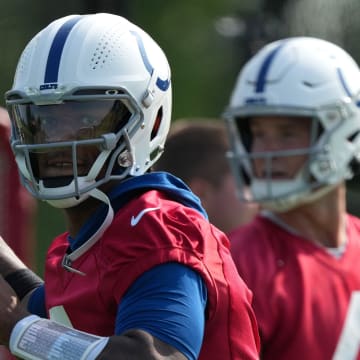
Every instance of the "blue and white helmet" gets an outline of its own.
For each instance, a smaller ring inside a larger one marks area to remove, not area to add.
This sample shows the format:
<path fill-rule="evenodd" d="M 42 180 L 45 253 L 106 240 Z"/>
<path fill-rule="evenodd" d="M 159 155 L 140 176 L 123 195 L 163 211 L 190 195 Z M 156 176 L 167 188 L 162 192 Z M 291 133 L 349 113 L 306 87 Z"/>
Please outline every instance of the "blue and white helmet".
<path fill-rule="evenodd" d="M 313 201 L 344 180 L 352 178 L 358 166 L 360 154 L 360 72 L 358 66 L 349 54 L 336 45 L 320 39 L 305 37 L 296 37 L 277 41 L 267 45 L 246 63 L 239 75 L 231 97 L 230 103 L 224 114 L 229 131 L 231 144 L 231 150 L 228 155 L 239 188 L 249 185 L 251 196 L 249 200 L 261 203 L 263 207 L 276 211 L 284 211 L 304 203 Z M 288 151 L 271 151 L 259 154 L 251 151 L 251 136 L 248 125 L 248 120 L 251 116 L 296 116 L 300 122 L 303 116 L 313 118 L 312 141 L 310 148 Z M 308 154 L 308 160 L 295 178 L 286 180 L 271 179 L 272 160 L 276 157 L 304 154 Z M 256 157 L 261 157 L 267 160 L 267 177 L 261 179 L 254 176 L 252 161 Z"/>
<path fill-rule="evenodd" d="M 170 124 L 172 96 L 169 65 L 166 56 L 156 42 L 140 28 L 122 17 L 104 13 L 66 16 L 51 23 L 34 37 L 25 48 L 19 60 L 12 88 L 6 94 L 6 103 L 13 123 L 12 146 L 24 184 L 33 195 L 48 202 L 57 207 L 72 207 L 86 199 L 90 191 L 111 180 L 144 174 L 161 155 Z M 62 184 L 50 182 L 39 177 L 34 160 L 37 155 L 57 148 L 71 149 L 72 157 L 71 163 L 73 176 Z M 86 174 L 79 174 L 77 162 L 77 152 L 82 146 L 95 146 L 99 149 L 98 157 Z M 54 134 L 54 121 L 65 122 L 64 115 L 71 117 L 76 134 L 69 138 L 63 138 L 61 134 Z M 101 114 L 98 119 L 92 119 L 91 111 Z"/>

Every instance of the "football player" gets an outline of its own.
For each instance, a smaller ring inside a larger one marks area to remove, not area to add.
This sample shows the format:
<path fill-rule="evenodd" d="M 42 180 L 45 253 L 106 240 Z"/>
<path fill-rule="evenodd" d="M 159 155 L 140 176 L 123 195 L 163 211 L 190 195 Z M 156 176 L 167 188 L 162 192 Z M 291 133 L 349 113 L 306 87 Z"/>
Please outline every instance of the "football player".
<path fill-rule="evenodd" d="M 2 241 L 0 250 L 0 297 L 0 342 L 8 344 L 13 354 L 24 359 L 237 359 L 258 359 L 258 329 L 251 305 L 251 294 L 239 276 L 231 258 L 228 239 L 207 221 L 207 216 L 198 199 L 182 181 L 167 173 L 151 173 L 150 168 L 162 153 L 171 118 L 171 92 L 170 69 L 163 51 L 148 34 L 122 17 L 105 13 L 88 15 L 73 15 L 55 20 L 31 40 L 20 57 L 12 89 L 5 95 L 13 126 L 12 145 L 24 184 L 33 195 L 63 210 L 67 221 L 67 231 L 54 239 L 47 253 L 44 282 L 22 264 Z"/>
<path fill-rule="evenodd" d="M 293 360 L 308 359 L 318 360 L 339 359 L 357 359 L 360 336 L 359 306 L 360 274 L 358 267 L 360 256 L 360 220 L 346 212 L 346 180 L 351 179 L 359 169 L 360 149 L 360 72 L 358 66 L 349 54 L 336 45 L 320 39 L 307 37 L 296 37 L 277 41 L 267 45 L 248 61 L 240 73 L 231 97 L 230 104 L 224 115 L 228 124 L 232 150 L 230 156 L 233 172 L 239 187 L 250 186 L 251 201 L 259 202 L 263 210 L 251 223 L 230 233 L 233 257 L 239 272 L 254 294 L 254 308 L 258 321 L 262 343 L 261 359 Z"/>
<path fill-rule="evenodd" d="M 166 143 L 166 150 L 163 155 L 155 165 L 155 169 L 166 171 L 181 178 L 200 199 L 209 217 L 210 222 L 226 233 L 250 221 L 258 211 L 258 205 L 254 203 L 239 201 L 235 181 L 226 158 L 226 153 L 230 148 L 225 125 L 220 119 L 196 118 L 177 119 L 171 127 Z"/>

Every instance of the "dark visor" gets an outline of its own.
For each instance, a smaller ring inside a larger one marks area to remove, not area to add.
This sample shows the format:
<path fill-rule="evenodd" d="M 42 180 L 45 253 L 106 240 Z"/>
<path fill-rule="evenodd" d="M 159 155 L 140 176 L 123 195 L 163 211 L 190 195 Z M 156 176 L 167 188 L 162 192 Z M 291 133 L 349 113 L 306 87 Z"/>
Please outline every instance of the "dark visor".
<path fill-rule="evenodd" d="M 104 134 L 116 132 L 126 125 L 131 115 L 130 111 L 124 103 L 119 100 L 94 100 L 90 101 L 70 101 L 59 104 L 49 105 L 19 104 L 11 105 L 9 109 L 10 114 L 15 130 L 15 137 L 23 144 L 44 144 L 64 141 L 85 140 L 97 138 Z"/>

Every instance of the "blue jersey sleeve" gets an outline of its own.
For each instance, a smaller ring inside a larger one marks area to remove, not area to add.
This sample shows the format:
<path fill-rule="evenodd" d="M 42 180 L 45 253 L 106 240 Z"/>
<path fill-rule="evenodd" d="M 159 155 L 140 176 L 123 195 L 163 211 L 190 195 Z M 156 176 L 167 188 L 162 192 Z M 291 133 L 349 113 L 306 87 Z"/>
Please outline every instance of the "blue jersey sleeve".
<path fill-rule="evenodd" d="M 45 290 L 44 285 L 41 285 L 41 286 L 35 289 L 30 296 L 27 306 L 27 310 L 31 313 L 39 316 L 45 318 L 47 317 L 46 313 L 45 300 Z"/>
<path fill-rule="evenodd" d="M 189 359 L 197 359 L 199 355 L 203 338 L 205 323 L 205 310 L 207 299 L 206 287 L 200 275 L 188 267 L 178 263 L 168 263 L 157 266 L 141 275 L 129 289 L 119 305 L 116 321 L 115 333 L 120 334 L 127 330 L 134 329 L 141 329 L 150 333 L 157 338 L 181 351 Z"/>

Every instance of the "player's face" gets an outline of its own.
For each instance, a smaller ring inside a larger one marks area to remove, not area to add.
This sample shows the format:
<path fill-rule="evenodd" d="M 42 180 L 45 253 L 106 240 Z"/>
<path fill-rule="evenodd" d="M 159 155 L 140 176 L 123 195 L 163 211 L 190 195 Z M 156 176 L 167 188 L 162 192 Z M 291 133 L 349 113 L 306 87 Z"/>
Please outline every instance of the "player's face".
<path fill-rule="evenodd" d="M 279 117 L 275 116 L 266 116 L 262 117 L 255 117 L 250 120 L 250 129 L 252 136 L 252 142 L 251 153 L 264 152 L 268 153 L 288 150 L 305 149 L 310 146 L 311 118 L 289 117 L 283 116 Z M 295 155 L 279 156 L 275 154 L 272 158 L 270 165 L 268 160 L 262 157 L 253 159 L 253 163 L 256 177 L 261 178 L 268 178 L 270 175 L 272 179 L 287 179 L 294 178 L 309 156 L 304 154 Z"/>
<path fill-rule="evenodd" d="M 46 178 L 73 176 L 74 172 L 73 167 L 73 158 L 70 149 L 60 148 L 46 153 L 37 154 L 37 159 L 39 174 L 39 178 Z M 82 146 L 77 149 L 76 167 L 78 175 L 81 176 L 85 176 L 89 171 L 100 152 L 96 146 Z"/>
<path fill-rule="evenodd" d="M 129 112 L 124 104 L 117 100 L 106 100 L 104 101 L 97 101 L 67 102 L 59 104 L 37 106 L 32 104 L 17 106 L 15 115 L 17 130 L 22 141 L 27 144 L 45 146 L 33 150 L 33 159 L 37 164 L 38 178 L 46 178 L 70 176 L 75 174 L 82 176 L 87 174 L 100 152 L 100 148 L 91 141 L 99 138 L 106 133 L 115 132 L 123 120 L 127 121 Z"/>
<path fill-rule="evenodd" d="M 66 107 L 57 106 L 47 107 L 46 114 L 41 114 L 37 117 L 41 119 L 41 128 L 37 132 L 35 137 L 37 143 L 52 143 L 62 141 L 71 141 L 76 140 L 91 139 L 95 137 L 96 128 L 104 117 L 103 109 L 97 108 L 88 102 L 86 107 L 72 106 L 70 104 Z M 71 148 L 63 148 L 55 148 L 51 151 L 41 152 L 37 154 L 39 174 L 39 178 L 49 178 L 61 176 L 73 176 L 73 158 Z M 78 175 L 83 176 L 87 174 L 100 152 L 100 150 L 94 145 L 85 146 L 83 145 L 76 148 L 76 164 Z"/>

